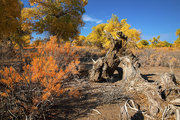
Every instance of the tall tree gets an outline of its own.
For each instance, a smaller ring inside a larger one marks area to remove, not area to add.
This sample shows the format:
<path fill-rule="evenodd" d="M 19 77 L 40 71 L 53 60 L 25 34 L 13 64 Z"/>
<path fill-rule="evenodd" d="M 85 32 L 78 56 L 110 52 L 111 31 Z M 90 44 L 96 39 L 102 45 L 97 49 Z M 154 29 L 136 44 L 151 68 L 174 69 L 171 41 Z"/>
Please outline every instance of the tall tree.
<path fill-rule="evenodd" d="M 176 47 L 180 48 L 180 29 L 177 29 L 176 32 L 176 36 L 178 36 L 177 40 L 174 41 L 174 43 L 175 47 Z"/>
<path fill-rule="evenodd" d="M 23 57 L 23 46 L 25 46 L 30 43 L 31 33 L 28 29 L 24 30 L 23 30 L 21 25 L 23 22 L 23 20 L 21 18 L 21 11 L 23 8 L 23 3 L 19 0 L 0 0 L 0 15 L 1 13 L 0 22 L 0 44 L 2 49 L 6 49 L 7 51 L 4 53 L 13 53 L 13 50 L 14 46 L 18 46 L 20 49 L 21 68 L 22 70 L 23 65 L 23 61 L 22 63 Z M 9 58 L 8 54 L 5 54 L 5 56 Z M 4 54 L 2 51 L 2 50 L 0 51 Z M 14 57 L 14 54 L 13 55 Z M 3 57 L 4 59 L 4 56 Z"/>
<path fill-rule="evenodd" d="M 21 27 L 22 20 L 21 19 L 21 11 L 23 7 L 23 3 L 19 0 L 0 0 L 0 15 L 1 13 L 0 22 L 0 40 L 5 42 L 8 41 L 17 45 L 20 46 L 27 44 L 30 42 L 30 31 L 23 31 Z"/>
<path fill-rule="evenodd" d="M 0 21 L 0 35 L 2 40 L 2 37 L 6 37 L 10 35 L 11 33 L 15 32 L 18 25 L 18 24 L 21 14 L 22 3 L 18 0 L 0 0 L 0 16 L 1 14 Z"/>
<path fill-rule="evenodd" d="M 180 29 L 177 29 L 176 32 L 176 36 L 180 37 Z"/>
<path fill-rule="evenodd" d="M 135 29 L 131 29 L 130 27 L 131 27 L 126 21 L 126 19 L 122 19 L 120 22 L 119 19 L 116 15 L 113 14 L 111 19 L 107 21 L 107 23 L 100 24 L 92 28 L 94 30 L 87 36 L 87 40 L 88 40 L 94 44 L 96 46 L 104 48 L 109 48 L 110 46 L 110 40 L 109 40 L 104 32 L 105 29 L 106 31 L 111 33 L 114 36 L 112 37 L 116 37 L 116 32 L 118 31 L 122 31 L 127 37 L 128 35 L 129 41 L 130 44 L 134 44 L 138 41 L 140 40 L 140 31 L 139 31 Z"/>
<path fill-rule="evenodd" d="M 58 37 L 58 41 L 61 39 L 65 40 L 69 40 L 72 38 L 73 38 L 79 34 L 79 27 L 83 26 L 82 16 L 85 11 L 85 9 L 84 8 L 87 3 L 87 0 L 30 0 L 30 5 L 34 7 L 30 8 L 27 8 L 23 9 L 22 13 L 22 17 L 25 21 L 22 26 L 23 26 L 23 29 L 30 29 L 39 33 L 43 33 L 44 31 L 48 31 L 51 35 L 55 35 Z"/>
<path fill-rule="evenodd" d="M 90 42 L 92 46 L 95 46 L 100 48 L 101 50 L 103 48 L 107 40 L 105 36 L 104 29 L 104 27 L 107 25 L 105 24 L 100 24 L 96 26 L 95 25 L 92 29 L 92 32 L 88 35 L 86 40 Z"/>

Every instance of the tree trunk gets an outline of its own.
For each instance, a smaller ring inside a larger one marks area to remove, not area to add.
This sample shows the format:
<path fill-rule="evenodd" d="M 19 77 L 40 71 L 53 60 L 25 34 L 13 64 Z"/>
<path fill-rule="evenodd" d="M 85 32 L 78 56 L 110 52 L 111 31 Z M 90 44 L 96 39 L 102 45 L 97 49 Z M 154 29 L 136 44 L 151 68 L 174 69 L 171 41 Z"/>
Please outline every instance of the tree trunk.
<path fill-rule="evenodd" d="M 136 57 L 125 48 L 127 40 L 127 37 L 121 32 L 117 32 L 118 37 L 116 38 L 118 39 L 114 39 L 111 34 L 106 32 L 106 33 L 108 37 L 111 41 L 111 45 L 110 48 L 105 57 L 100 58 L 96 61 L 93 60 L 93 67 L 90 71 L 90 80 L 96 82 L 105 81 L 112 78 L 115 71 L 117 70 L 119 74 L 119 76 L 125 76 L 122 78 L 126 79 L 131 76 L 132 78 L 136 73 L 136 67 L 138 66 L 134 64 L 136 63 L 137 65 L 137 59 L 135 59 Z M 122 66 L 123 72 L 119 70 L 119 65 L 122 61 L 123 65 Z M 129 54 L 129 57 L 125 57 L 128 56 Z"/>
<path fill-rule="evenodd" d="M 23 71 L 23 47 L 24 46 L 20 45 L 20 71 Z"/>

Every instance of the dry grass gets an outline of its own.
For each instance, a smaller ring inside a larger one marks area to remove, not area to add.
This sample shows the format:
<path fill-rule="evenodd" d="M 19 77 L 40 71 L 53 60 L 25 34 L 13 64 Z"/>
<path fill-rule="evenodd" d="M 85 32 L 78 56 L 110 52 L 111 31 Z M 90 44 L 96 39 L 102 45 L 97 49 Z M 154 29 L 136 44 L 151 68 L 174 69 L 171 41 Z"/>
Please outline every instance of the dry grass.
<path fill-rule="evenodd" d="M 169 66 L 174 67 L 180 67 L 180 50 L 178 49 L 162 48 L 154 48 L 156 49 L 149 48 L 145 48 L 147 49 L 133 50 L 135 55 L 137 55 L 139 58 L 139 60 L 141 64 L 143 67 L 146 66 L 154 66 L 171 67 Z"/>

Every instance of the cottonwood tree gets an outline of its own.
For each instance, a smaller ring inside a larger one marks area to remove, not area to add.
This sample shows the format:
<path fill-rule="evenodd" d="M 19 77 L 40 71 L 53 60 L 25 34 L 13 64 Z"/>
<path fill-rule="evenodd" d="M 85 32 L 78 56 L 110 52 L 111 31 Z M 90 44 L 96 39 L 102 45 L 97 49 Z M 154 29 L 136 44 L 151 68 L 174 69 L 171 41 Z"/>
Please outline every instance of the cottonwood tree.
<path fill-rule="evenodd" d="M 73 42 L 74 43 L 78 46 L 82 46 L 87 44 L 85 43 L 86 41 L 86 37 L 82 35 L 78 36 Z"/>
<path fill-rule="evenodd" d="M 177 29 L 176 32 L 176 36 L 178 36 L 177 40 L 174 41 L 174 43 L 175 47 L 179 47 L 180 49 L 180 29 Z"/>
<path fill-rule="evenodd" d="M 172 44 L 166 41 L 160 41 L 157 45 L 157 47 L 171 47 L 172 45 Z"/>
<path fill-rule="evenodd" d="M 156 36 L 158 37 L 153 37 L 153 39 L 148 41 L 152 42 L 151 43 L 151 47 L 156 47 L 157 45 L 160 41 L 160 36 Z"/>
<path fill-rule="evenodd" d="M 19 0 L 0 0 L 0 15 L 1 13 L 0 22 L 0 40 L 6 40 L 8 39 L 17 44 L 20 45 L 21 42 L 24 45 L 31 41 L 27 41 L 30 40 L 30 31 L 23 31 L 21 27 L 21 23 L 23 22 L 21 19 L 21 11 L 23 8 L 23 3 Z"/>
<path fill-rule="evenodd" d="M 23 47 L 28 45 L 30 42 L 31 35 L 31 31 L 27 30 L 22 30 L 22 29 L 21 25 L 23 21 L 22 22 L 21 15 L 21 11 L 23 8 L 23 3 L 19 0 L 0 0 L 0 15 L 1 13 L 0 22 L 0 45 L 3 47 L 0 49 L 5 49 L 9 52 L 7 53 L 11 53 L 15 50 L 13 50 L 14 46 L 20 48 L 20 56 L 22 62 L 22 51 Z M 10 57 L 9 54 L 6 54 L 4 55 Z M 3 53 L 2 50 L 1 53 Z M 14 57 L 14 54 L 13 55 Z M 4 59 L 4 56 L 3 57 Z"/>
<path fill-rule="evenodd" d="M 23 45 L 28 44 L 28 43 L 30 39 L 30 33 L 26 31 L 22 31 L 21 26 L 21 11 L 23 7 L 23 3 L 19 0 L 0 0 L 0 15 L 1 13 L 0 22 L 0 38 L 1 38 L 0 40 L 5 40 L 3 41 L 11 40 L 9 41 L 16 43 L 14 44 Z"/>
<path fill-rule="evenodd" d="M 0 16 L 1 14 L 0 21 L 0 36 L 3 37 L 1 36 L 5 37 L 9 36 L 11 33 L 15 32 L 18 25 L 18 22 L 20 18 L 21 14 L 22 3 L 18 0 L 0 0 Z"/>
<path fill-rule="evenodd" d="M 90 42 L 92 46 L 95 46 L 101 49 L 105 47 L 104 46 L 107 41 L 107 40 L 104 33 L 104 27 L 107 25 L 105 24 L 100 24 L 96 26 L 95 25 L 92 29 L 92 32 L 88 35 L 86 40 Z"/>
<path fill-rule="evenodd" d="M 149 42 L 146 40 L 142 40 L 138 43 L 137 44 L 138 48 L 144 48 L 149 46 Z"/>
<path fill-rule="evenodd" d="M 22 4 L 19 0 L 0 0 L 0 15 L 1 13 L 0 22 L 0 40 L 1 44 L 6 44 L 4 45 L 8 44 L 12 45 L 12 41 L 11 41 L 10 37 L 15 31 L 16 33 L 17 28 L 19 24 L 19 20 L 21 16 L 21 12 Z"/>
<path fill-rule="evenodd" d="M 70 40 L 70 38 L 73 38 L 79 34 L 79 27 L 83 26 L 84 24 L 84 22 L 82 20 L 82 16 L 85 11 L 85 9 L 84 8 L 87 3 L 87 1 L 85 0 L 30 0 L 30 5 L 34 7 L 30 8 L 24 8 L 22 11 L 22 17 L 25 22 L 22 25 L 24 30 L 25 29 L 30 29 L 39 33 L 44 33 L 42 32 L 47 31 L 52 35 L 56 35 L 58 39 L 57 39 L 59 43 L 62 39 L 66 41 Z"/>
<path fill-rule="evenodd" d="M 92 29 L 93 29 L 91 33 L 87 36 L 87 40 L 89 41 L 96 46 L 102 48 L 109 48 L 110 46 L 110 40 L 109 40 L 104 32 L 105 31 L 110 32 L 114 38 L 115 36 L 116 38 L 116 32 L 118 31 L 122 31 L 127 37 L 128 35 L 128 40 L 129 40 L 128 44 L 130 44 L 127 46 L 131 46 L 135 45 L 136 42 L 140 40 L 140 31 L 139 31 L 135 29 L 131 29 L 131 26 L 127 23 L 126 19 L 122 19 L 120 22 L 118 18 L 116 15 L 112 15 L 112 18 L 111 19 L 106 22 L 108 23 L 103 23 L 93 27 Z"/>

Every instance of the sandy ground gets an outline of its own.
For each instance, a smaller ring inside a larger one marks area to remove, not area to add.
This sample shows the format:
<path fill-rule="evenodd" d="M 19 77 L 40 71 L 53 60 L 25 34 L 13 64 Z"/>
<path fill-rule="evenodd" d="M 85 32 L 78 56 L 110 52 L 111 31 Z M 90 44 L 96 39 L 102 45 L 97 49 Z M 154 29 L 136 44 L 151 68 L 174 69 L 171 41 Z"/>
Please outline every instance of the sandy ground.
<path fill-rule="evenodd" d="M 123 104 L 120 101 L 119 103 L 111 104 L 107 104 L 99 106 L 98 106 L 95 108 L 90 110 L 90 112 L 84 117 L 79 118 L 76 120 L 121 120 L 120 113 L 120 108 L 121 108 Z M 146 68 L 141 68 L 140 70 L 145 79 L 146 79 L 150 81 L 154 81 L 158 79 L 160 79 L 160 75 L 165 72 L 171 72 L 170 68 L 164 67 L 144 67 Z M 180 68 L 174 68 L 173 71 L 175 75 L 177 80 L 180 81 Z M 144 120 L 143 116 L 140 120 Z M 116 84 L 115 82 L 114 84 Z"/>

